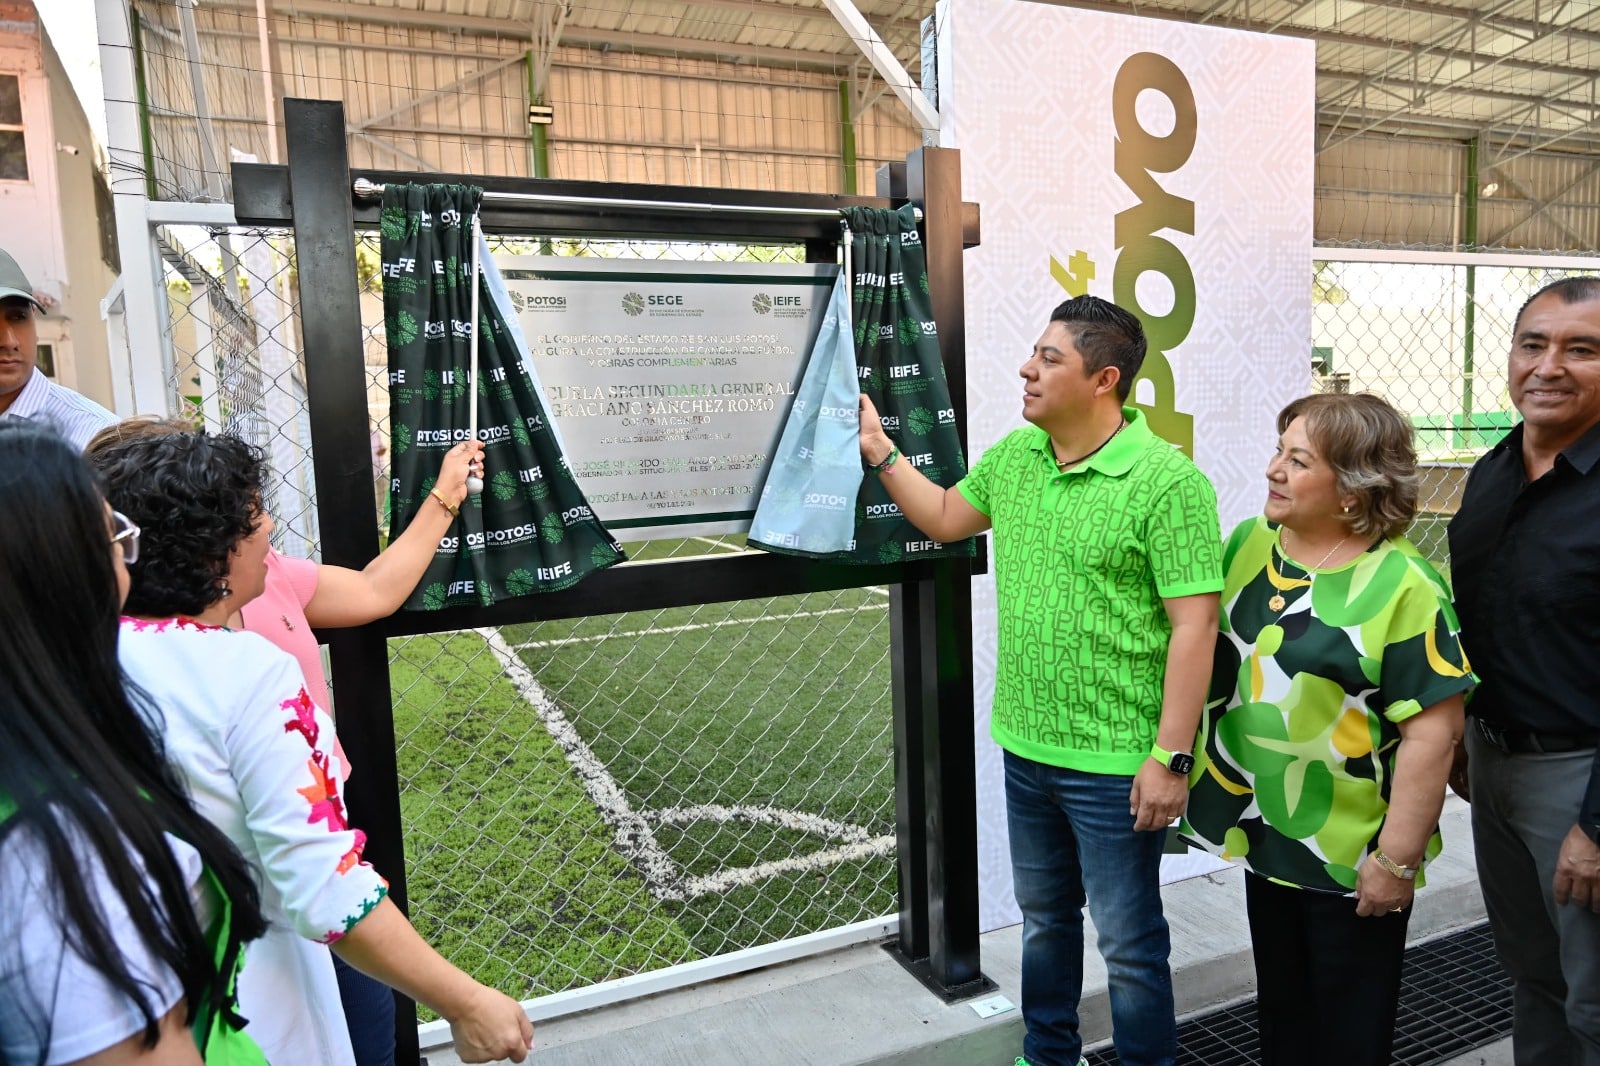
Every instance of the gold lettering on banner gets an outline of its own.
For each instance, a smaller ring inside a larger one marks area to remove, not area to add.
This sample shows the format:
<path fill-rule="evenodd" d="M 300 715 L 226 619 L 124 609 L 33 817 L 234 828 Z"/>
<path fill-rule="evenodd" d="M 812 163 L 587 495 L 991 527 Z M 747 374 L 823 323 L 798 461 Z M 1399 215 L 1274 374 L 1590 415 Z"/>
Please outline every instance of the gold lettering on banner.
<path fill-rule="evenodd" d="M 1163 188 L 1155 175 L 1176 173 L 1190 158 L 1197 138 L 1197 114 L 1192 88 L 1182 71 L 1169 58 L 1145 51 L 1128 57 L 1117 73 L 1113 88 L 1113 114 L 1116 134 L 1114 164 L 1116 175 L 1138 199 L 1137 204 L 1115 215 L 1114 241 L 1118 254 L 1113 271 L 1113 301 L 1137 315 L 1145 327 L 1149 348 L 1140 376 L 1155 387 L 1152 404 L 1134 404 L 1145 413 L 1152 430 L 1193 457 L 1193 415 L 1178 410 L 1170 356 L 1187 338 L 1196 317 L 1196 293 L 1193 272 L 1182 251 L 1159 232 L 1167 230 L 1192 236 L 1195 231 L 1195 204 Z M 1172 130 L 1158 137 L 1140 125 L 1136 106 L 1139 95 L 1146 90 L 1163 94 L 1175 112 Z M 1137 280 L 1148 271 L 1164 276 L 1172 287 L 1173 305 L 1164 315 L 1152 315 L 1138 303 Z"/>

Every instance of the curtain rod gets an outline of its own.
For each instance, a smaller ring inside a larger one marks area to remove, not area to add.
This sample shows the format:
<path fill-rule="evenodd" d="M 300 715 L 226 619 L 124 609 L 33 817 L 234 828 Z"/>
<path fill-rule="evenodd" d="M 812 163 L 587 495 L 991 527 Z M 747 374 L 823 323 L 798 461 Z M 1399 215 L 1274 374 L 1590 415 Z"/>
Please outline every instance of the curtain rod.
<path fill-rule="evenodd" d="M 822 208 L 792 208 L 764 205 L 718 204 L 612 198 L 595 198 L 536 193 L 520 193 L 485 191 L 482 196 L 486 200 L 541 203 L 554 205 L 575 206 L 593 205 L 605 207 L 704 212 L 708 211 L 801 217 L 841 218 L 838 209 Z M 351 187 L 356 198 L 365 200 L 381 197 L 386 185 L 358 177 Z M 920 222 L 923 216 L 920 208 L 914 208 L 915 216 Z"/>

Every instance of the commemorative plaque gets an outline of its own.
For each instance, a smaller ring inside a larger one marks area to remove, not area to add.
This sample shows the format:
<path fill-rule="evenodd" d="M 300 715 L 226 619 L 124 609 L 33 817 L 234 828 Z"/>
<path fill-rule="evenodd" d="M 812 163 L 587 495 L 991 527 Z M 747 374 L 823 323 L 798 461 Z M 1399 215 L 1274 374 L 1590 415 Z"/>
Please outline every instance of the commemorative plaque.
<path fill-rule="evenodd" d="M 836 265 L 625 261 L 539 256 L 495 257 L 569 462 L 599 520 L 623 541 L 747 532 L 770 462 L 821 324 Z"/>

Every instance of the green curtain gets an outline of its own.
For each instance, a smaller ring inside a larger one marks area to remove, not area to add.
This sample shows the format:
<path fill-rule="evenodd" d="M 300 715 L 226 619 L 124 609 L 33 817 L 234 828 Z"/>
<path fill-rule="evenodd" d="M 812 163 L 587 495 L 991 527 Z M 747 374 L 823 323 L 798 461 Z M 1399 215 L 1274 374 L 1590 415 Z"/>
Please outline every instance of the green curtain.
<path fill-rule="evenodd" d="M 469 498 L 405 608 L 416 610 L 491 604 L 502 599 L 568 587 L 589 574 L 626 558 L 621 548 L 594 516 L 568 465 L 485 244 L 481 256 L 484 277 L 479 294 L 478 436 L 485 444 L 484 492 Z M 380 219 L 385 320 L 389 352 L 391 415 L 391 536 L 400 536 L 421 508 L 440 506 L 429 495 L 445 451 L 468 436 L 471 411 L 467 382 L 470 367 L 473 227 L 483 190 L 472 186 L 387 184 Z"/>
<path fill-rule="evenodd" d="M 905 456 L 899 462 L 913 465 L 942 488 L 955 485 L 968 471 L 961 448 L 930 305 L 925 252 L 918 233 L 913 207 L 906 205 L 897 210 L 853 207 L 841 211 L 851 230 L 852 314 L 860 388 L 880 411 L 887 434 Z M 900 516 L 876 474 L 869 474 L 863 481 L 857 500 L 855 550 L 836 557 L 844 562 L 875 563 L 934 557 L 970 557 L 974 552 L 973 540 L 938 545 Z"/>

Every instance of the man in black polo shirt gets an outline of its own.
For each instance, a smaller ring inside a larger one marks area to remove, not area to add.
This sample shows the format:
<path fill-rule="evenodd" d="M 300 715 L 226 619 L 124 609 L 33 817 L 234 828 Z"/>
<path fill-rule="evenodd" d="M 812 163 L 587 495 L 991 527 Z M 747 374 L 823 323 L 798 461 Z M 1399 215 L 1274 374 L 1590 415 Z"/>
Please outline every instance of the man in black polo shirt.
<path fill-rule="evenodd" d="M 1467 731 L 1474 835 L 1479 876 L 1500 960 L 1514 981 L 1514 1057 L 1518 1066 L 1600 1064 L 1600 776 L 1596 744 L 1600 734 L 1600 276 L 1566 278 L 1543 288 L 1524 305 L 1515 325 L 1508 369 L 1510 396 L 1524 421 L 1475 465 L 1448 535 L 1463 643 L 1481 684 L 1467 708 L 1474 721 Z"/>

